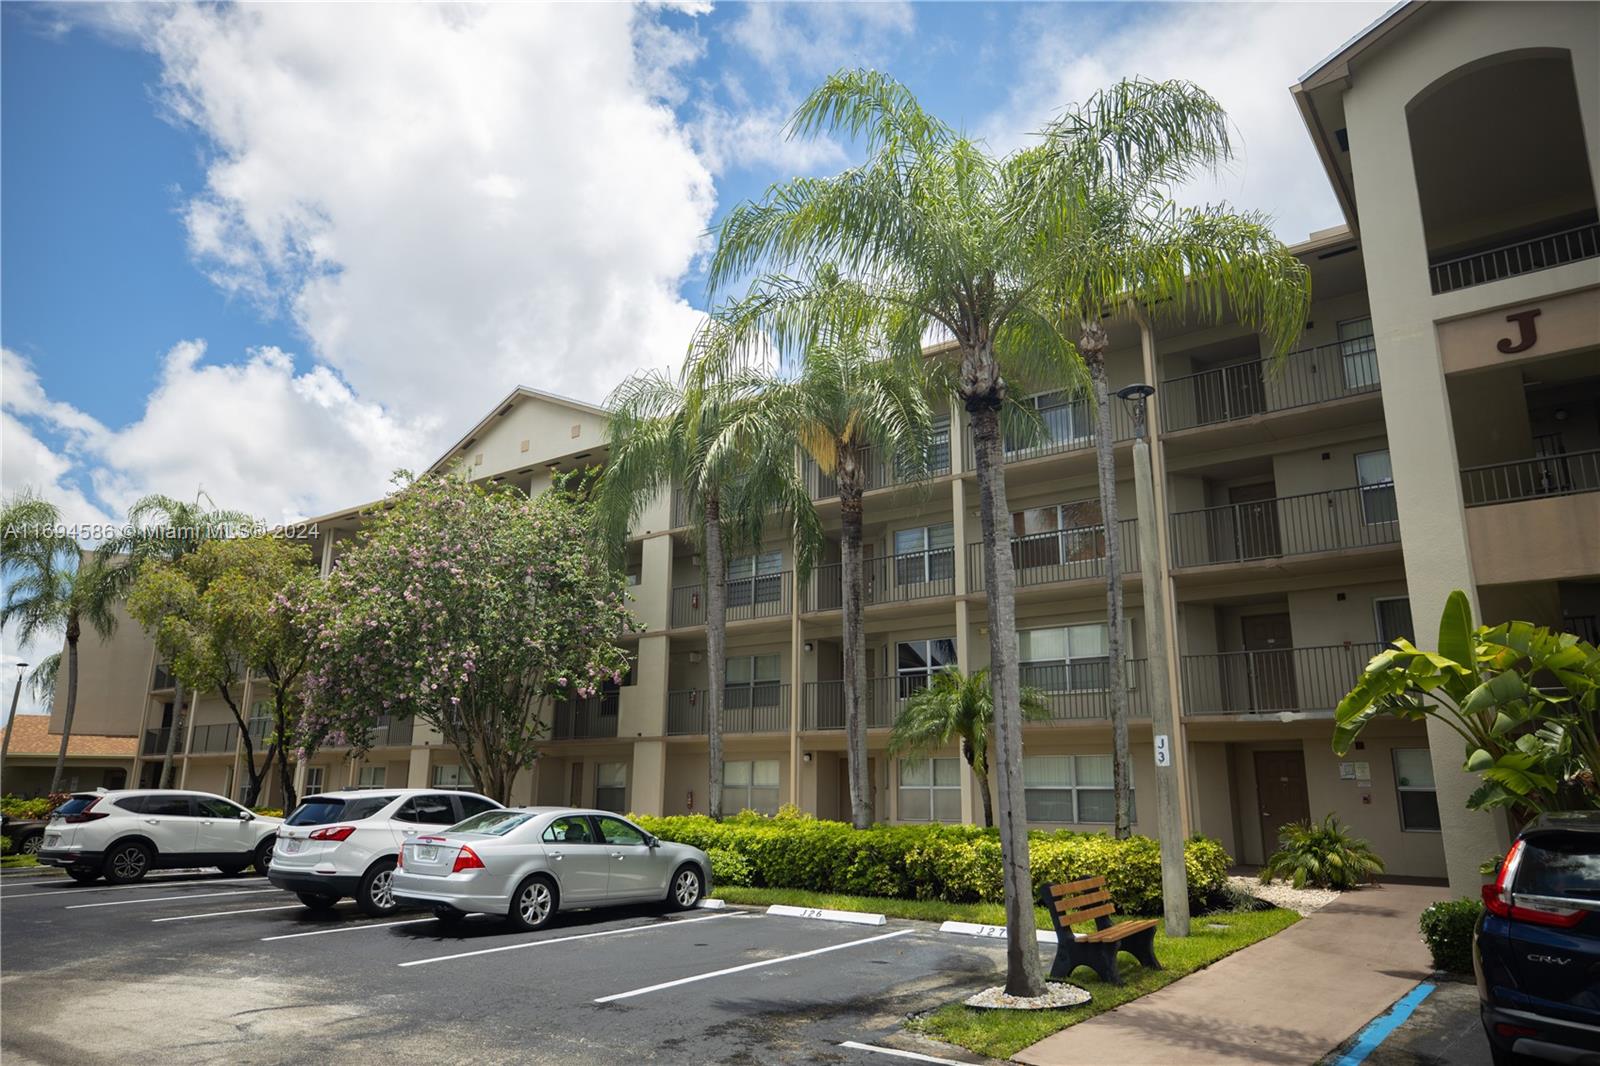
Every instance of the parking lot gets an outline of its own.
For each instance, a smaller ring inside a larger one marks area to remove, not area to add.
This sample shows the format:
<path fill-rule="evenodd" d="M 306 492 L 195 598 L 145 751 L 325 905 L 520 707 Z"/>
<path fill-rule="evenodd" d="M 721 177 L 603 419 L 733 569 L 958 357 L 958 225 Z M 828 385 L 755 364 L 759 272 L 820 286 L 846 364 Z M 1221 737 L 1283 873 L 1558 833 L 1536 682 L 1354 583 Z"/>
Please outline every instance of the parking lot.
<path fill-rule="evenodd" d="M 670 913 L 638 907 L 568 913 L 536 933 L 513 933 L 493 919 L 474 918 L 452 928 L 413 912 L 370 920 L 348 903 L 317 915 L 257 877 L 197 873 L 155 874 L 137 886 L 77 885 L 56 874 L 29 872 L 0 879 L 0 936 L 3 940 L 4 1058 L 10 1063 L 243 1062 L 587 1062 L 884 1063 L 915 1061 L 845 1043 L 919 1049 L 899 1028 L 901 1018 L 998 980 L 1002 961 L 1000 944 L 941 934 L 926 924 L 893 921 L 878 927 L 774 916 L 736 908 Z"/>

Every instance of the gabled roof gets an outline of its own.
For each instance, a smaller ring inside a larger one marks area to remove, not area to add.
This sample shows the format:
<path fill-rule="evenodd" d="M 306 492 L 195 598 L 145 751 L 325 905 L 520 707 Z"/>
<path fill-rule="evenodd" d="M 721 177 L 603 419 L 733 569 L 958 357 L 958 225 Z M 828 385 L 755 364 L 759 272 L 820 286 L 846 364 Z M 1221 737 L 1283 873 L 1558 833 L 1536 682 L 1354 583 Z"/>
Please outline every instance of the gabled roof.
<path fill-rule="evenodd" d="M 428 473 L 436 473 L 461 452 L 473 440 L 483 433 L 496 418 L 506 413 L 520 400 L 531 399 L 568 408 L 582 413 L 605 417 L 609 414 L 603 407 L 556 394 L 519 385 L 499 402 L 470 430 L 460 438 L 428 468 Z"/>
<path fill-rule="evenodd" d="M 59 751 L 61 735 L 49 733 L 50 716 L 17 714 L 14 718 L 12 728 L 15 734 L 7 751 L 8 756 L 55 756 Z M 74 733 L 68 742 L 68 758 L 133 758 L 137 752 L 137 738 L 129 737 Z M 6 730 L 0 728 L 0 737 L 4 737 Z"/>

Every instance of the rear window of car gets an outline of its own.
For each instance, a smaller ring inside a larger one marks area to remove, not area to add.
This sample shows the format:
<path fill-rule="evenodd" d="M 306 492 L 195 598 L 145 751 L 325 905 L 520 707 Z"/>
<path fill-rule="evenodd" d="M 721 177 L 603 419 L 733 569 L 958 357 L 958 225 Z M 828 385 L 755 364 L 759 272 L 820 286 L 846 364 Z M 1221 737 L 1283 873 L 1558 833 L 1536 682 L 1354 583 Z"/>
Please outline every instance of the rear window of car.
<path fill-rule="evenodd" d="M 469 818 L 452 827 L 450 832 L 496 836 L 504 836 L 534 817 L 531 813 L 506 810 L 492 810 Z"/>
<path fill-rule="evenodd" d="M 133 813 L 140 813 L 144 811 L 146 796 L 127 796 L 119 799 L 115 801 L 114 806 Z"/>
<path fill-rule="evenodd" d="M 1593 836 L 1570 835 L 1531 837 L 1525 840 L 1515 886 L 1517 892 L 1537 895 L 1600 900 L 1600 840 Z"/>
<path fill-rule="evenodd" d="M 319 796 L 308 797 L 286 820 L 286 824 L 293 826 L 320 825 L 338 821 L 353 821 L 371 817 L 393 802 L 397 797 L 393 795 L 379 796 L 361 796 L 349 801 L 337 797 Z"/>
<path fill-rule="evenodd" d="M 74 795 L 51 813 L 58 815 L 69 815 L 79 813 L 89 808 L 100 797 L 96 795 Z"/>

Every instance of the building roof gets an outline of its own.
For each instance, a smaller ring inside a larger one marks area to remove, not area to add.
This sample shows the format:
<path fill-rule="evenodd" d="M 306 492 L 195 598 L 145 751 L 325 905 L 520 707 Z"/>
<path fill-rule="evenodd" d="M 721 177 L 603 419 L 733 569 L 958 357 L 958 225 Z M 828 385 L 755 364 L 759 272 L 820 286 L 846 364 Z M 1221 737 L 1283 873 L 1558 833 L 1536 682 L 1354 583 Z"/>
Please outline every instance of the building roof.
<path fill-rule="evenodd" d="M 51 719 L 48 715 L 19 715 L 15 716 L 13 723 L 15 734 L 7 750 L 8 757 L 22 755 L 39 755 L 56 756 L 60 746 L 60 734 L 48 732 Z M 133 758 L 137 753 L 137 738 L 129 737 L 74 733 L 68 743 L 68 758 Z M 6 730 L 0 729 L 0 737 L 4 737 Z"/>
<path fill-rule="evenodd" d="M 497 417 L 507 412 L 517 403 L 525 399 L 533 399 L 604 418 L 609 416 L 609 412 L 603 407 L 556 394 L 519 385 L 499 402 L 476 424 L 437 459 L 428 469 L 428 473 L 437 473 L 463 452 L 470 443 L 487 429 Z"/>

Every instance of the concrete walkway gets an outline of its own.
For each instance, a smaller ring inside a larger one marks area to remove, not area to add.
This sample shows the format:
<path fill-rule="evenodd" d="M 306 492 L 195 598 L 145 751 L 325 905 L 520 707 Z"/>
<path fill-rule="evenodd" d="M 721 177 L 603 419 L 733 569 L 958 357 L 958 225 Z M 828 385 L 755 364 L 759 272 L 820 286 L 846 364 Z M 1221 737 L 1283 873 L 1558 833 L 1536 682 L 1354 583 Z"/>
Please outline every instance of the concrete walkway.
<path fill-rule="evenodd" d="M 1418 915 L 1430 902 L 1449 897 L 1444 886 L 1390 885 L 1350 893 L 1285 931 L 1131 1003 L 1053 1035 L 1015 1055 L 1016 1060 L 1036 1066 L 1140 1066 L 1316 1063 L 1431 972 L 1430 959 L 1417 928 Z"/>

